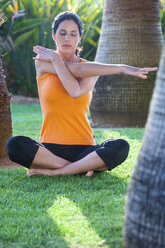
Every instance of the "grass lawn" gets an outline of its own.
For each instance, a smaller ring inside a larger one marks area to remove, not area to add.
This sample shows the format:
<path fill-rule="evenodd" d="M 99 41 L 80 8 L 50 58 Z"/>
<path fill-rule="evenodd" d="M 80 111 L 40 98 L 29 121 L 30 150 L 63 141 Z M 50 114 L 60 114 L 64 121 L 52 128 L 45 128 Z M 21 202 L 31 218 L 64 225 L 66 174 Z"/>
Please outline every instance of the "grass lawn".
<path fill-rule="evenodd" d="M 138 128 L 127 128 L 125 129 L 94 129 L 94 133 L 96 137 L 96 143 L 99 143 L 109 138 L 124 138 L 129 142 L 131 147 L 128 159 L 121 165 L 110 172 L 95 173 L 92 178 L 88 178 L 78 175 L 74 176 L 42 177 L 39 176 L 30 178 L 26 176 L 27 168 L 0 170 L 0 248 L 39 248 L 43 247 L 50 248 L 94 248 L 99 247 L 122 248 L 122 235 L 124 219 L 124 207 L 128 185 L 141 144 L 144 129 Z M 12 104 L 13 135 L 25 135 L 39 141 L 39 137 L 42 120 L 40 106 L 36 105 L 18 105 Z"/>

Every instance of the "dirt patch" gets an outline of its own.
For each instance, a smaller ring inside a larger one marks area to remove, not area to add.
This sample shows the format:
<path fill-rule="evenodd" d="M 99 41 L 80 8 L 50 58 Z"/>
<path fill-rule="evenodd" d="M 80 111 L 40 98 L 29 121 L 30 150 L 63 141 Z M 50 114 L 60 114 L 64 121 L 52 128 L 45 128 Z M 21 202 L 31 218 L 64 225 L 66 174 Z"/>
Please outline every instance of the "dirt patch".
<path fill-rule="evenodd" d="M 22 167 L 18 164 L 11 161 L 8 157 L 3 157 L 5 158 L 0 158 L 0 169 L 8 169 L 19 168 Z"/>
<path fill-rule="evenodd" d="M 16 95 L 12 95 L 11 98 L 11 103 L 22 104 L 26 104 L 24 105 L 29 104 L 40 104 L 39 98 L 25 97 L 26 96 Z"/>

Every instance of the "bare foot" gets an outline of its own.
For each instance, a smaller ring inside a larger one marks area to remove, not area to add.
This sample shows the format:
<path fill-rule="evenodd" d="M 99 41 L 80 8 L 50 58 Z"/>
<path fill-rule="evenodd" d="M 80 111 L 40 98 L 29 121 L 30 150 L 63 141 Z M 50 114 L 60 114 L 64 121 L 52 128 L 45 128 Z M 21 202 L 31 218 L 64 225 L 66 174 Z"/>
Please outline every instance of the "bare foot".
<path fill-rule="evenodd" d="M 84 175 L 87 177 L 93 176 L 94 171 L 89 171 Z"/>
<path fill-rule="evenodd" d="M 53 170 L 47 169 L 31 169 L 27 171 L 27 176 L 30 176 L 28 177 L 33 176 L 39 175 L 44 176 L 53 176 Z"/>

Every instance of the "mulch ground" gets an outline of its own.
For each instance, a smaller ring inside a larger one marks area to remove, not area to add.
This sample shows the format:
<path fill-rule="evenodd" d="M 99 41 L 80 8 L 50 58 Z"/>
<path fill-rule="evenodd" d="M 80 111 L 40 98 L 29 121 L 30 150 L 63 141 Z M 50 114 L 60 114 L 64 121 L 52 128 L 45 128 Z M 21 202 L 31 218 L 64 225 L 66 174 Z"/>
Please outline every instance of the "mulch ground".
<path fill-rule="evenodd" d="M 22 104 L 40 104 L 40 102 L 38 98 L 27 97 L 19 95 L 12 95 L 11 98 L 11 103 Z"/>
<path fill-rule="evenodd" d="M 3 157 L 5 158 L 0 158 L 0 169 L 12 169 L 19 168 L 22 167 L 18 164 L 11 161 L 10 160 L 8 157 Z"/>
<path fill-rule="evenodd" d="M 24 96 L 12 95 L 11 99 L 11 103 L 22 104 L 40 104 L 39 99 L 37 98 L 26 97 Z M 15 163 L 11 161 L 10 160 L 8 157 L 3 157 L 5 158 L 0 158 L 0 169 L 13 169 L 22 167 L 20 165 Z"/>

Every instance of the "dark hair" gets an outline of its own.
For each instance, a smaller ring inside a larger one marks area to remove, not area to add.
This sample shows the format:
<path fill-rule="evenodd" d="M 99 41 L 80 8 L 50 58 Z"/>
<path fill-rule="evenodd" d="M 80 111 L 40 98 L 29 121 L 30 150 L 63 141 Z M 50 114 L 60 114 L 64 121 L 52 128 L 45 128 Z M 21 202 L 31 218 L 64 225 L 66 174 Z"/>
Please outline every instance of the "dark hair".
<path fill-rule="evenodd" d="M 58 15 L 54 18 L 54 21 L 52 25 L 52 30 L 53 28 L 54 34 L 55 34 L 61 22 L 65 20 L 72 20 L 77 24 L 79 31 L 80 36 L 82 36 L 83 30 L 83 23 L 79 16 L 76 14 L 72 12 L 68 11 L 64 12 L 63 12 Z M 77 48 L 76 51 L 76 55 L 79 55 L 79 52 L 81 52 L 82 48 Z"/>
<path fill-rule="evenodd" d="M 83 23 L 79 16 L 76 14 L 72 12 L 69 11 L 63 12 L 56 16 L 52 25 L 52 27 L 54 31 L 55 34 L 58 28 L 60 23 L 65 20 L 73 20 L 77 25 L 79 29 L 79 32 L 80 36 L 82 35 L 83 31 Z"/>

